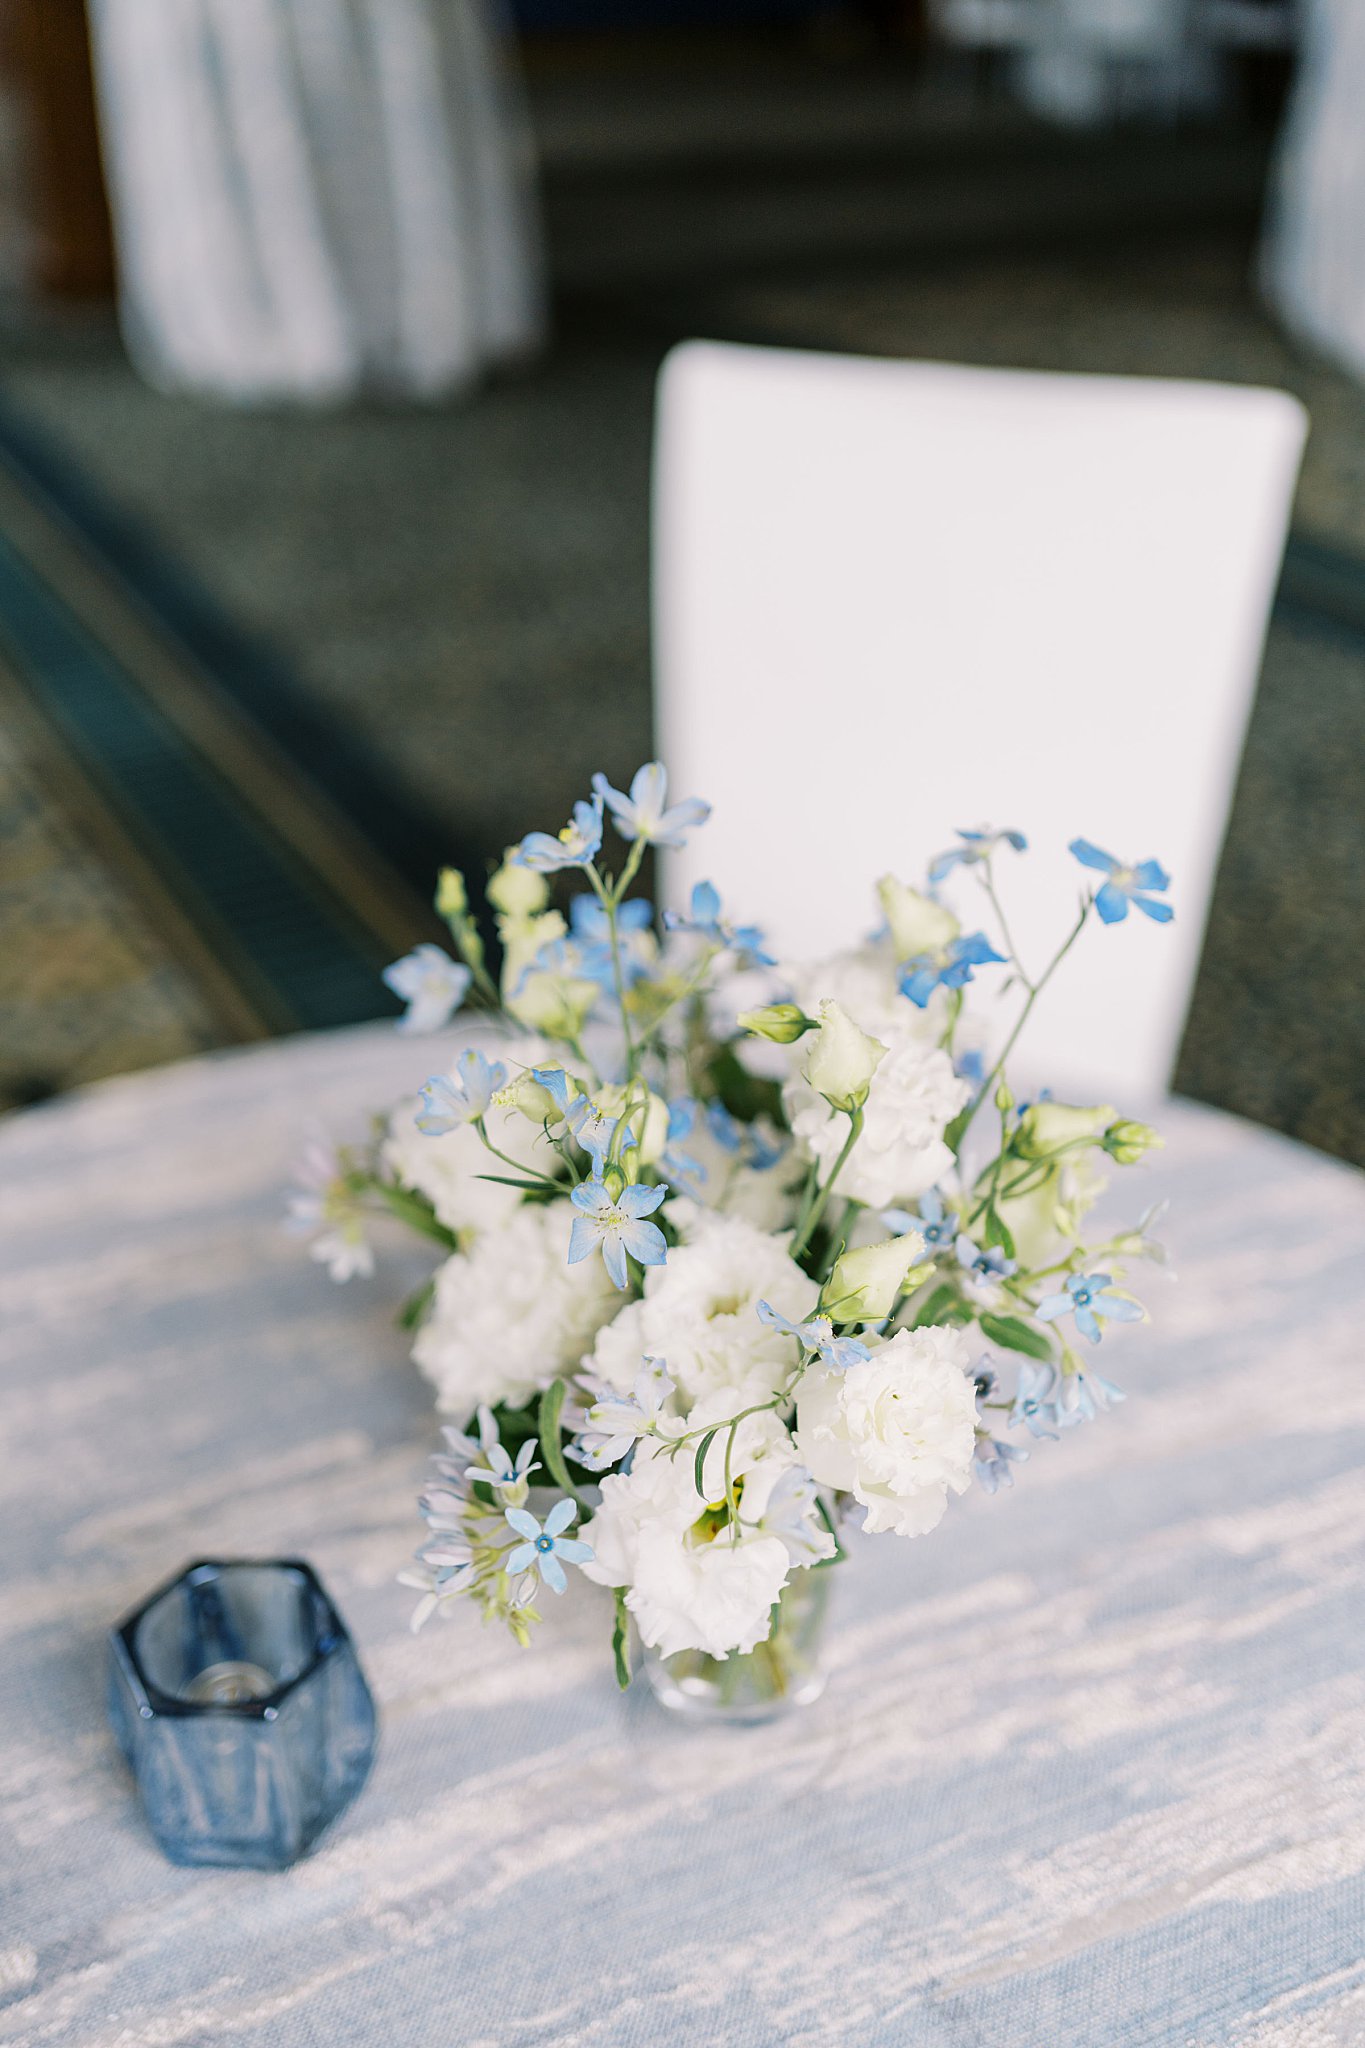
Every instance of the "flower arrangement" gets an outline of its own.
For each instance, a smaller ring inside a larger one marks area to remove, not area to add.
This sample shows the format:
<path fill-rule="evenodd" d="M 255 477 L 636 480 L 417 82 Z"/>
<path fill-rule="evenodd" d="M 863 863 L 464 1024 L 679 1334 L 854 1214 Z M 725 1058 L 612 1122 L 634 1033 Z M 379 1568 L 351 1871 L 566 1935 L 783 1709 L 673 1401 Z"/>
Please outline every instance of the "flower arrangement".
<path fill-rule="evenodd" d="M 1038 1440 L 1053 1440 L 1123 1397 L 1081 1351 L 1145 1312 L 1121 1282 L 1130 1262 L 1164 1256 L 1142 1223 L 1094 1242 L 1086 1230 L 1107 1162 L 1130 1167 L 1160 1139 L 1110 1107 L 1015 1099 L 1009 1065 L 1035 1002 L 1088 923 L 1170 918 L 1167 877 L 1155 860 L 1126 867 L 1081 838 L 1069 850 L 1103 881 L 1087 890 L 1051 964 L 1031 978 L 1012 945 L 997 869 L 1027 851 L 1019 832 L 972 830 L 932 863 L 923 889 L 883 876 L 874 936 L 830 960 L 778 966 L 757 927 L 732 923 L 710 883 L 661 920 L 634 888 L 648 849 L 678 847 L 709 815 L 703 801 L 668 804 L 665 768 L 652 763 L 621 793 L 599 775 L 563 832 L 525 836 L 486 884 L 503 956 L 495 982 L 462 876 L 445 870 L 436 895 L 455 953 L 423 944 L 384 977 L 407 1005 L 401 1031 L 442 1031 L 458 1009 L 482 1007 L 495 1021 L 354 1152 L 311 1156 L 295 1217 L 336 1279 L 372 1269 L 366 1215 L 385 1209 L 439 1245 L 443 1262 L 404 1315 L 449 1427 L 421 1508 L 427 1536 L 403 1580 L 420 1593 L 413 1626 L 469 1600 L 527 1644 L 544 1595 L 563 1596 L 576 1574 L 613 1589 L 616 1675 L 630 1681 L 629 1627 L 655 1657 L 721 1666 L 764 1652 L 780 1692 L 785 1613 L 843 1553 L 848 1527 L 911 1538 L 929 1533 L 973 1478 L 994 1494 Z M 978 974 L 1001 972 L 993 1034 L 973 1018 Z M 976 885 L 990 931 L 969 928 L 947 898 Z M 624 848 L 616 874 L 601 859 L 608 820 Z M 550 901 L 556 876 L 578 878 L 563 911 Z"/>

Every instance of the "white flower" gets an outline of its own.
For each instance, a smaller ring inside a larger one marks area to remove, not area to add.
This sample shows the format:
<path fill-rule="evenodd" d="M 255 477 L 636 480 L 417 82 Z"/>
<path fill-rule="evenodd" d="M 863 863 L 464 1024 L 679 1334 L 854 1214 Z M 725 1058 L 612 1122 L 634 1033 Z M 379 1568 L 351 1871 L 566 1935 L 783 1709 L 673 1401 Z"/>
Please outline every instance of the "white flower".
<path fill-rule="evenodd" d="M 962 1493 L 969 1486 L 975 1443 L 976 1389 L 969 1372 L 969 1346 L 960 1331 L 931 1326 L 901 1332 L 842 1374 L 811 1369 L 799 1386 L 796 1446 L 802 1460 L 818 1483 L 848 1491 L 868 1510 L 864 1527 L 871 1533 L 923 1534 L 935 1526 L 945 1511 L 948 1491 Z"/>
<path fill-rule="evenodd" d="M 889 927 L 897 959 L 903 962 L 919 955 L 938 951 L 959 935 L 961 927 L 957 918 L 946 908 L 887 874 L 877 883 L 877 893 Z"/>
<path fill-rule="evenodd" d="M 907 1020 L 906 1013 L 912 1008 L 897 988 L 898 964 L 890 944 L 883 939 L 812 962 L 782 964 L 781 978 L 805 1013 L 814 1016 L 822 999 L 836 1000 L 863 1030 L 886 1042 L 886 1033 Z M 922 1015 L 919 1022 L 926 1035 L 933 1035 L 925 1028 Z"/>
<path fill-rule="evenodd" d="M 885 1043 L 864 1033 L 835 1000 L 823 1000 L 819 1007 L 819 1026 L 802 1061 L 801 1074 L 809 1086 L 840 1112 L 850 1112 L 866 1101 L 871 1081 L 887 1049 Z"/>
<path fill-rule="evenodd" d="M 840 1323 L 877 1321 L 890 1315 L 908 1272 L 925 1250 L 924 1241 L 915 1230 L 908 1230 L 898 1237 L 845 1251 L 836 1263 L 824 1294 L 830 1312 Z"/>
<path fill-rule="evenodd" d="M 943 1140 L 944 1130 L 971 1096 L 969 1085 L 955 1074 L 949 1056 L 934 1045 L 926 1045 L 915 1025 L 897 1024 L 888 1036 L 888 1051 L 872 1078 L 861 1134 L 840 1175 L 837 1193 L 878 1209 L 918 1197 L 936 1185 L 953 1163 L 953 1155 Z M 799 1074 L 784 1085 L 784 1101 L 792 1131 L 811 1148 L 825 1177 L 831 1171 L 848 1134 L 848 1125 Z"/>
<path fill-rule="evenodd" d="M 703 1475 L 705 1499 L 696 1492 L 694 1446 L 688 1443 L 671 1458 L 661 1442 L 640 1443 L 630 1473 L 609 1475 L 602 1483 L 602 1503 L 582 1534 L 595 1553 L 584 1573 L 602 1584 L 624 1586 L 643 1641 L 666 1657 L 693 1648 L 717 1657 L 750 1650 L 769 1633 L 770 1611 L 792 1567 L 791 1487 L 783 1482 L 799 1469 L 788 1432 L 771 1412 L 745 1418 L 736 1429 L 730 1456 L 730 1475 L 739 1499 L 741 1536 L 735 1541 L 718 1510 L 725 1494 L 725 1431 L 722 1427 L 707 1454 Z M 687 1423 L 689 1431 L 725 1422 L 735 1411 L 734 1396 L 724 1392 L 699 1403 Z M 833 1554 L 833 1542 L 815 1519 L 813 1495 L 805 1504 L 807 1525 L 795 1547 L 809 1559 Z M 761 1526 L 771 1499 L 786 1536 Z"/>
<path fill-rule="evenodd" d="M 522 1199 L 521 1191 L 488 1176 L 515 1176 L 517 1168 L 494 1156 L 471 1125 L 463 1125 L 437 1136 L 424 1135 L 414 1124 L 420 1100 L 408 1100 L 393 1113 L 382 1153 L 383 1164 L 406 1186 L 426 1195 L 441 1222 L 458 1234 L 494 1229 L 517 1211 Z M 484 1119 L 491 1144 L 532 1173 L 550 1173 L 560 1164 L 542 1129 L 533 1128 L 513 1107 L 495 1102 Z"/>
<path fill-rule="evenodd" d="M 792 1345 L 781 1333 L 759 1321 L 756 1307 L 763 1298 L 794 1320 L 804 1320 L 814 1309 L 819 1289 L 790 1259 L 783 1243 L 742 1218 L 697 1211 L 690 1240 L 670 1250 L 666 1264 L 646 1271 L 643 1298 L 627 1305 L 600 1334 L 586 1368 L 622 1392 L 630 1388 L 644 1356 L 663 1357 L 676 1384 L 679 1409 L 684 1413 L 713 1392 L 741 1392 L 757 1400 L 776 1390 L 793 1369 Z"/>
<path fill-rule="evenodd" d="M 480 1404 L 523 1403 L 561 1374 L 573 1371 L 620 1299 L 599 1259 L 569 1267 L 566 1256 L 572 1211 L 566 1202 L 516 1207 L 497 1227 L 478 1236 L 469 1251 L 455 1254 L 438 1271 L 432 1311 L 414 1343 L 413 1359 L 437 1388 L 437 1407 L 465 1422 Z"/>

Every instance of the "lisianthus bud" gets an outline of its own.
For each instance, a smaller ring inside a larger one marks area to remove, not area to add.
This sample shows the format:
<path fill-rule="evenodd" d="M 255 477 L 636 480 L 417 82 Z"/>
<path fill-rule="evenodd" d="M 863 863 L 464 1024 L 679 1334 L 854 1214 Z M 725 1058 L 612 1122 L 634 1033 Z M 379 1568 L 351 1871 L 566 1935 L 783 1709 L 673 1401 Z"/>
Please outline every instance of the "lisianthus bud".
<path fill-rule="evenodd" d="M 1147 1151 L 1164 1147 L 1164 1140 L 1151 1126 L 1131 1120 L 1118 1120 L 1109 1126 L 1103 1136 L 1103 1148 L 1119 1165 L 1131 1165 L 1141 1160 Z"/>
<path fill-rule="evenodd" d="M 916 1231 L 907 1231 L 903 1236 L 842 1253 L 821 1295 L 822 1306 L 837 1323 L 878 1321 L 890 1315 L 908 1274 L 925 1251 L 924 1241 Z"/>
<path fill-rule="evenodd" d="M 600 993 L 597 983 L 573 975 L 533 968 L 523 979 L 513 995 L 503 997 L 507 1006 L 520 1021 L 550 1037 L 570 1042 L 579 1038 Z"/>
<path fill-rule="evenodd" d="M 510 1008 L 523 977 L 531 967 L 542 950 L 565 936 L 567 928 L 561 915 L 555 910 L 524 916 L 502 915 L 498 921 L 498 932 L 503 945 L 502 986 L 504 1003 Z"/>
<path fill-rule="evenodd" d="M 892 935 L 897 958 L 903 961 L 940 950 L 961 933 L 959 921 L 950 911 L 887 874 L 877 884 L 878 897 Z"/>
<path fill-rule="evenodd" d="M 826 1000 L 819 1005 L 819 1026 L 801 1071 L 809 1085 L 838 1111 L 852 1112 L 866 1102 L 872 1076 L 887 1050 L 883 1043 L 863 1032 L 837 1002 Z"/>
<path fill-rule="evenodd" d="M 806 1016 L 797 1005 L 790 1003 L 776 1003 L 738 1014 L 737 1023 L 746 1031 L 779 1044 L 789 1044 L 800 1038 L 803 1034 L 818 1028 L 814 1020 Z"/>
<path fill-rule="evenodd" d="M 559 1111 L 554 1099 L 546 1089 L 536 1082 L 530 1072 L 524 1070 L 498 1092 L 494 1099 L 495 1105 L 519 1112 L 540 1128 L 548 1122 L 554 1124 L 559 1118 Z"/>
<path fill-rule="evenodd" d="M 487 898 L 497 911 L 512 918 L 529 917 L 543 910 L 549 899 L 549 885 L 543 875 L 523 865 L 514 865 L 506 855 L 504 861 L 489 880 L 486 891 Z"/>
<path fill-rule="evenodd" d="M 1102 1133 L 1116 1113 L 1112 1105 L 1082 1107 L 1046 1100 L 1031 1104 L 1021 1116 L 1015 1140 L 1015 1148 L 1020 1157 L 1038 1159 L 1049 1156 L 1088 1137 L 1100 1142 Z"/>
<path fill-rule="evenodd" d="M 440 872 L 435 899 L 435 908 L 440 915 L 449 921 L 457 921 L 467 916 L 469 908 L 466 888 L 462 872 L 452 867 L 445 867 Z"/>

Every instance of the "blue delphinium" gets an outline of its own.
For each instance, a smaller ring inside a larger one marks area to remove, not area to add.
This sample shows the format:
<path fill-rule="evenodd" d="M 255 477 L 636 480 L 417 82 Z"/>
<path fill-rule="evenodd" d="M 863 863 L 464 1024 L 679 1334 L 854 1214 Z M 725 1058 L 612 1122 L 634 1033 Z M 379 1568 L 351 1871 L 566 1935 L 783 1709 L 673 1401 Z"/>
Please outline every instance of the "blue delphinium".
<path fill-rule="evenodd" d="M 671 930 L 694 932 L 735 953 L 740 964 L 758 966 L 774 966 L 776 961 L 764 949 L 766 941 L 762 932 L 756 925 L 736 926 L 723 917 L 720 896 L 712 883 L 703 880 L 692 887 L 688 916 L 670 910 L 664 913 L 665 924 Z"/>
<path fill-rule="evenodd" d="M 528 833 L 511 856 L 512 863 L 543 873 L 590 865 L 601 846 L 603 829 L 603 799 L 596 795 L 591 802 L 581 800 L 575 803 L 571 822 L 556 835 L 539 832 Z"/>
<path fill-rule="evenodd" d="M 1073 1275 L 1066 1282 L 1065 1290 L 1045 1296 L 1034 1311 L 1040 1320 L 1049 1322 L 1074 1314 L 1077 1327 L 1089 1341 L 1098 1344 L 1102 1339 L 1102 1320 L 1129 1322 L 1141 1320 L 1144 1312 L 1138 1304 L 1110 1290 L 1111 1276 L 1105 1272 L 1091 1275 Z"/>
<path fill-rule="evenodd" d="M 759 1300 L 756 1311 L 760 1321 L 793 1337 L 806 1348 L 817 1353 L 826 1365 L 837 1371 L 846 1371 L 854 1364 L 866 1362 L 871 1355 L 867 1347 L 854 1338 L 836 1336 L 829 1316 L 816 1315 L 801 1323 L 793 1322 L 770 1305 L 767 1301 Z"/>
<path fill-rule="evenodd" d="M 702 799 L 688 799 L 666 809 L 667 773 L 663 763 L 654 761 L 637 770 L 627 795 L 613 788 L 601 772 L 594 775 L 591 783 L 599 801 L 606 803 L 620 836 L 627 841 L 641 840 L 666 848 L 682 848 L 688 831 L 705 823 L 712 807 Z"/>
<path fill-rule="evenodd" d="M 542 1524 L 524 1508 L 505 1509 L 505 1519 L 512 1530 L 524 1540 L 508 1553 L 504 1566 L 510 1574 L 535 1573 L 556 1595 L 566 1591 L 567 1582 L 561 1559 L 581 1566 L 593 1560 L 593 1548 L 582 1540 L 568 1538 L 564 1533 L 577 1515 L 577 1505 L 572 1499 L 563 1498 L 552 1507 Z"/>
<path fill-rule="evenodd" d="M 586 892 L 573 898 L 570 905 L 570 932 L 578 950 L 573 971 L 599 984 L 607 994 L 615 993 L 616 962 L 611 943 L 611 923 L 606 909 L 596 896 Z M 649 973 L 650 961 L 640 943 L 641 935 L 653 929 L 653 906 L 645 898 L 633 898 L 622 902 L 616 912 L 617 944 L 622 984 L 629 989 Z"/>
<path fill-rule="evenodd" d="M 606 1269 L 615 1286 L 624 1290 L 628 1284 L 627 1254 L 643 1267 L 665 1264 L 667 1244 L 658 1226 L 646 1220 L 667 1198 L 667 1186 L 628 1185 L 614 1198 L 602 1179 L 596 1177 L 575 1187 L 569 1199 L 580 1213 L 573 1220 L 568 1256 L 569 1264 L 580 1262 L 600 1246 Z"/>
<path fill-rule="evenodd" d="M 454 1076 L 437 1076 L 430 1079 L 419 1092 L 419 1107 L 414 1120 L 418 1129 L 425 1135 L 438 1136 L 485 1116 L 495 1093 L 507 1084 L 507 1070 L 501 1062 L 491 1062 L 477 1049 L 466 1050 L 457 1063 Z"/>
<path fill-rule="evenodd" d="M 1166 892 L 1170 886 L 1170 877 L 1154 858 L 1134 864 L 1125 864 L 1081 837 L 1070 842 L 1069 850 L 1078 861 L 1087 867 L 1105 872 L 1107 878 L 1095 895 L 1095 906 L 1103 922 L 1110 924 L 1126 919 L 1130 902 L 1156 923 L 1170 922 L 1175 914 L 1170 905 L 1159 901 L 1149 892 Z"/>
<path fill-rule="evenodd" d="M 987 859 L 1002 842 L 1020 853 L 1028 849 L 1025 834 L 1012 829 L 994 830 L 986 826 L 973 831 L 958 828 L 958 836 L 963 844 L 938 855 L 931 861 L 928 870 L 929 881 L 934 884 L 941 882 L 955 867 L 975 865 Z"/>
<path fill-rule="evenodd" d="M 568 1131 L 579 1145 L 593 1160 L 595 1172 L 600 1175 L 617 1129 L 618 1119 L 604 1116 L 590 1096 L 580 1090 L 563 1068 L 556 1066 L 532 1068 L 532 1079 L 550 1094 Z M 634 1146 L 637 1140 L 629 1129 L 623 1138 L 622 1150 Z"/>
<path fill-rule="evenodd" d="M 940 948 L 915 956 L 902 966 L 899 982 L 900 991 L 919 1008 L 926 1007 L 934 990 L 940 986 L 957 989 L 974 979 L 973 969 L 978 965 L 1003 962 L 1004 957 L 995 950 L 984 933 L 961 934 Z"/>
<path fill-rule="evenodd" d="M 465 999 L 472 981 L 471 971 L 433 944 L 424 943 L 383 970 L 382 981 L 409 1006 L 396 1027 L 401 1031 L 419 1035 L 441 1030 Z"/>
<path fill-rule="evenodd" d="M 705 1185 L 708 1177 L 706 1167 L 684 1148 L 697 1129 L 701 1106 L 693 1097 L 676 1097 L 669 1102 L 666 1144 L 659 1163 L 669 1180 L 687 1192 Z"/>

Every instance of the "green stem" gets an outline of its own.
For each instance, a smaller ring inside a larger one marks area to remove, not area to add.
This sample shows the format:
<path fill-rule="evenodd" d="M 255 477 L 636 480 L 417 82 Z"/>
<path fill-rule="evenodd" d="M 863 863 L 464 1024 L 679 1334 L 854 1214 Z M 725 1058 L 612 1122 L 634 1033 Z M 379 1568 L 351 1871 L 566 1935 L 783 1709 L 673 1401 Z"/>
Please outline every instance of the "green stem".
<path fill-rule="evenodd" d="M 1088 896 L 1084 901 L 1076 924 L 1036 984 L 1029 984 L 1029 993 L 1018 1018 L 995 1065 L 964 1112 L 949 1128 L 946 1141 L 960 1154 L 963 1141 L 981 1105 L 998 1080 L 1027 1022 L 1035 1003 L 1073 946 L 1087 920 L 1094 899 Z"/>
<path fill-rule="evenodd" d="M 375 1179 L 358 1178 L 363 1186 L 376 1194 L 393 1215 L 413 1229 L 449 1250 L 456 1249 L 458 1241 L 455 1233 L 439 1221 L 425 1198 L 411 1194 L 401 1187 Z"/>
<path fill-rule="evenodd" d="M 828 1180 L 817 1192 L 799 1226 L 790 1249 L 790 1256 L 795 1262 L 806 1248 L 822 1216 L 842 1170 L 863 1128 L 863 1111 L 861 1107 L 849 1112 L 850 1126 L 848 1134 Z"/>

